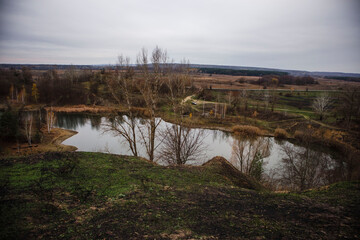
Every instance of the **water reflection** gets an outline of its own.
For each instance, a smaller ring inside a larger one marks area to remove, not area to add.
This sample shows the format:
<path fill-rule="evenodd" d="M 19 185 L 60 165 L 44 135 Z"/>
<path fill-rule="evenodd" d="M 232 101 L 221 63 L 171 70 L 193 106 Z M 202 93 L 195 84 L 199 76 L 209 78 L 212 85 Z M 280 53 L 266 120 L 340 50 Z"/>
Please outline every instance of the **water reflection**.
<path fill-rule="evenodd" d="M 101 116 L 97 115 L 91 115 L 90 117 L 90 121 L 92 129 L 95 130 L 100 130 L 101 122 L 102 122 L 101 120 Z"/>
<path fill-rule="evenodd" d="M 264 166 L 264 171 L 260 175 L 264 177 L 270 182 L 276 184 L 280 184 L 280 179 L 288 178 L 293 179 L 293 175 L 285 176 L 283 172 L 285 168 L 283 159 L 289 158 L 288 154 L 284 151 L 284 147 L 298 151 L 300 155 L 304 153 L 305 146 L 298 146 L 286 141 L 280 141 L 267 137 L 260 137 L 252 139 L 242 138 L 219 130 L 199 129 L 192 129 L 195 131 L 203 131 L 205 136 L 203 141 L 207 148 L 203 156 L 191 161 L 186 164 L 196 165 L 200 165 L 212 158 L 216 156 L 221 156 L 231 161 L 233 165 L 248 174 L 259 177 L 259 164 Z M 78 131 L 78 134 L 64 141 L 63 144 L 72 145 L 77 147 L 79 151 L 102 152 L 107 152 L 117 154 L 132 155 L 127 142 L 117 134 L 110 132 L 104 132 L 104 125 L 110 125 L 114 123 L 121 124 L 126 120 L 126 116 L 119 117 L 118 119 L 95 116 L 87 116 L 79 114 L 57 114 L 57 127 L 61 127 Z M 330 155 L 317 151 L 311 154 L 312 158 L 319 156 L 324 156 L 325 161 L 328 165 L 320 165 L 327 173 L 337 171 L 337 167 L 334 160 Z M 146 157 L 145 148 L 138 137 L 138 155 Z M 158 128 L 159 132 L 173 125 L 162 120 Z M 157 160 L 161 147 L 161 134 L 156 140 L 159 145 L 159 147 L 155 153 Z M 145 120 L 137 117 L 136 121 L 140 126 L 144 126 Z M 317 175 L 313 172 L 309 172 L 308 175 Z M 158 162 L 161 164 L 167 164 L 164 162 Z M 326 183 L 324 179 L 320 183 Z M 288 165 L 287 169 L 291 168 Z M 283 180 L 282 184 L 286 183 Z"/>
<path fill-rule="evenodd" d="M 89 118 L 90 117 L 82 114 L 72 114 L 58 113 L 56 116 L 56 127 L 74 130 L 77 131 L 78 129 L 83 127 L 88 122 Z"/>
<path fill-rule="evenodd" d="M 236 167 L 242 172 L 246 174 L 254 177 L 259 180 L 261 180 L 263 174 L 263 170 L 267 162 L 264 162 L 264 158 L 269 157 L 271 153 L 271 150 L 273 143 L 270 138 L 264 137 L 254 137 L 250 138 L 236 135 L 234 137 L 232 148 L 232 155 L 230 160 L 232 164 Z"/>

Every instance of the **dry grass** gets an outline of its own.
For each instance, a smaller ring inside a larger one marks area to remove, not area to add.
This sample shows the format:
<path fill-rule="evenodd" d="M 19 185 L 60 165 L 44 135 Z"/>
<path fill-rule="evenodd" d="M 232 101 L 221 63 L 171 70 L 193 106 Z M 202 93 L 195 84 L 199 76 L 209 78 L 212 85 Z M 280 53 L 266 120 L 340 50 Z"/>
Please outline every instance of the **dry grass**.
<path fill-rule="evenodd" d="M 251 76 L 237 76 L 214 74 L 210 75 L 205 73 L 199 73 L 194 76 L 194 82 L 195 86 L 200 87 L 204 86 L 208 87 L 212 86 L 213 89 L 219 88 L 222 89 L 263 89 L 263 85 L 251 84 L 246 81 L 252 81 L 257 80 L 261 77 Z M 337 90 L 340 88 L 353 87 L 360 86 L 360 82 L 352 82 L 339 80 L 320 78 L 316 78 L 316 81 L 320 84 L 304 85 L 291 85 L 277 86 L 276 89 L 288 89 L 300 90 L 305 91 L 306 89 L 311 90 Z M 237 82 L 240 78 L 246 82 L 243 83 Z"/>
<path fill-rule="evenodd" d="M 304 135 L 304 133 L 302 131 L 298 130 L 296 130 L 294 134 L 294 137 L 298 139 L 302 139 Z"/>
<path fill-rule="evenodd" d="M 52 108 L 53 111 L 56 112 L 76 113 L 102 113 L 111 112 L 115 110 L 117 108 L 112 107 L 98 106 L 77 105 L 73 105 L 71 106 L 53 107 Z M 50 107 L 47 107 L 46 110 L 50 110 Z"/>
<path fill-rule="evenodd" d="M 283 139 L 288 138 L 289 135 L 286 130 L 285 130 L 281 128 L 276 128 L 274 133 L 274 137 L 277 138 L 281 138 Z"/>
<path fill-rule="evenodd" d="M 237 125 L 232 127 L 232 132 L 234 132 L 236 134 L 248 136 L 250 137 L 259 136 L 263 135 L 263 134 L 262 130 L 257 127 L 248 125 Z"/>

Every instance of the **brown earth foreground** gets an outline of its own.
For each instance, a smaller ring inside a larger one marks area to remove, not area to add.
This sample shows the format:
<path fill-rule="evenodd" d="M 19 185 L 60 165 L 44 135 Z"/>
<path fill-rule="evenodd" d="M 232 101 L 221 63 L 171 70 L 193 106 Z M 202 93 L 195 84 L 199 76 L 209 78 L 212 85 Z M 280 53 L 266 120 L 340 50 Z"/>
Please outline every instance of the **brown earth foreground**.
<path fill-rule="evenodd" d="M 5 158 L 0 161 L 1 194 L 0 199 L 0 239 L 360 239 L 360 182 L 342 182 L 318 189 L 295 193 L 275 193 L 264 190 L 258 183 L 242 174 L 231 166 L 225 159 L 217 157 L 201 167 L 181 166 L 159 166 L 139 158 L 99 153 L 63 153 L 55 152 L 19 158 Z"/>

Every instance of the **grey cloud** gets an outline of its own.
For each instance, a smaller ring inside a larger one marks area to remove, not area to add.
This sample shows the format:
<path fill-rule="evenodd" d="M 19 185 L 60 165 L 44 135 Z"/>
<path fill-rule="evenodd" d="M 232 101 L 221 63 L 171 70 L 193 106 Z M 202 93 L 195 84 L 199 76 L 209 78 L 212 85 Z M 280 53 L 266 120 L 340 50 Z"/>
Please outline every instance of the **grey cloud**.
<path fill-rule="evenodd" d="M 185 57 L 194 63 L 200 63 L 253 66 L 325 71 L 343 71 L 360 72 L 360 43 L 359 1 L 355 0 L 305 0 L 299 1 L 277 0 L 273 1 L 263 0 L 224 0 L 179 0 L 171 1 L 163 0 L 93 1 L 71 1 L 22 0 L 18 1 L 2 1 L 0 13 L 0 62 L 98 64 L 114 63 L 118 54 L 122 53 L 135 59 L 137 52 L 143 47 L 150 49 L 157 45 L 166 49 L 176 62 Z"/>

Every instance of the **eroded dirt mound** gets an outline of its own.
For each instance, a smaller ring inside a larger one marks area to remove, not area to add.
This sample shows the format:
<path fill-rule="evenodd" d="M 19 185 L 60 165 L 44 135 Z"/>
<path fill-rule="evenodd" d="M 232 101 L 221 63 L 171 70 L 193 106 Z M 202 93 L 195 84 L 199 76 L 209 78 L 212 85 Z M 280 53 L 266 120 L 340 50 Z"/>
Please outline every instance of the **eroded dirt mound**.
<path fill-rule="evenodd" d="M 213 171 L 217 173 L 222 175 L 227 178 L 235 185 L 239 187 L 244 188 L 250 189 L 259 190 L 263 189 L 263 186 L 254 179 L 250 177 L 243 174 L 224 158 L 219 156 L 216 156 L 209 161 L 203 164 L 204 167 L 208 167 L 213 169 Z"/>

